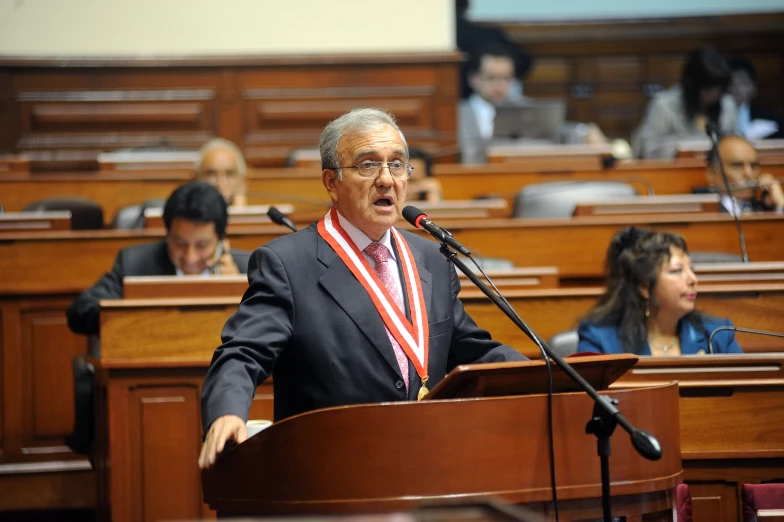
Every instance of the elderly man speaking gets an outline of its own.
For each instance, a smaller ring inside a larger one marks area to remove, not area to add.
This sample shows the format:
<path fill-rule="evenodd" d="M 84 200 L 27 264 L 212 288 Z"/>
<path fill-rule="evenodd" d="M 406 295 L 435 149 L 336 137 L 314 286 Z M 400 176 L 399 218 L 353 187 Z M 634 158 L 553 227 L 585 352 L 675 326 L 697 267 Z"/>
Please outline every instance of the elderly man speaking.
<path fill-rule="evenodd" d="M 355 109 L 326 125 L 320 140 L 323 182 L 334 206 L 317 224 L 270 242 L 254 251 L 249 264 L 249 288 L 236 312 L 227 322 L 222 334 L 223 343 L 215 352 L 202 391 L 202 418 L 207 436 L 199 459 L 200 468 L 210 468 L 228 440 L 243 442 L 247 436 L 245 423 L 256 385 L 273 374 L 275 420 L 311 410 L 342 405 L 413 400 L 420 398 L 458 364 L 526 359 L 514 349 L 492 340 L 467 314 L 458 297 L 460 285 L 454 268 L 443 258 L 436 243 L 394 227 L 405 204 L 407 181 L 411 173 L 406 140 L 391 115 L 378 109 Z"/>

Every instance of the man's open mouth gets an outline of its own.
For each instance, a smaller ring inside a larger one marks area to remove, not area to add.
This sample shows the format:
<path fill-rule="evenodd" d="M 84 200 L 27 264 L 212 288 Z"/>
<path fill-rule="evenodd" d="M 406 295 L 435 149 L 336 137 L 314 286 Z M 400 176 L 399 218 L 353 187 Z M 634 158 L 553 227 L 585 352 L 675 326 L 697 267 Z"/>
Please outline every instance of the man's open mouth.
<path fill-rule="evenodd" d="M 392 206 L 393 202 L 391 198 L 380 198 L 375 201 L 374 200 L 374 205 L 378 206 L 387 207 Z"/>

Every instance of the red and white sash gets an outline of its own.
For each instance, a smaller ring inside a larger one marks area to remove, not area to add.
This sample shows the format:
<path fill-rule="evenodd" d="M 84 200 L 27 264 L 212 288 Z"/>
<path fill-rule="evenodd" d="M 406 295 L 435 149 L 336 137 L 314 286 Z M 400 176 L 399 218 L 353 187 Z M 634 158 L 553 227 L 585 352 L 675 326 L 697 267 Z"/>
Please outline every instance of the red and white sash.
<path fill-rule="evenodd" d="M 428 343 L 429 331 L 424 297 L 417 268 L 409 247 L 400 233 L 393 226 L 390 230 L 397 247 L 407 289 L 409 308 L 412 318 L 411 323 L 395 303 L 385 287 L 360 251 L 339 223 L 337 212 L 333 207 L 318 224 L 319 235 L 330 245 L 369 294 L 385 325 L 393 335 L 415 367 L 424 384 L 427 380 Z"/>

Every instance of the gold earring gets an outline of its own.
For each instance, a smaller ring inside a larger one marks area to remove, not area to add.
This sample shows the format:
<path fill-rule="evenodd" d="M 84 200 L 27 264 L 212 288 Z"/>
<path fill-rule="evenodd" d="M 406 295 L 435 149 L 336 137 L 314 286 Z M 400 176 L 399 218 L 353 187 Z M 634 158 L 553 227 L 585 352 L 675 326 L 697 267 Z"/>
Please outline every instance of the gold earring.
<path fill-rule="evenodd" d="M 650 312 L 648 303 L 646 301 L 645 310 L 645 316 L 647 319 L 650 315 Z"/>

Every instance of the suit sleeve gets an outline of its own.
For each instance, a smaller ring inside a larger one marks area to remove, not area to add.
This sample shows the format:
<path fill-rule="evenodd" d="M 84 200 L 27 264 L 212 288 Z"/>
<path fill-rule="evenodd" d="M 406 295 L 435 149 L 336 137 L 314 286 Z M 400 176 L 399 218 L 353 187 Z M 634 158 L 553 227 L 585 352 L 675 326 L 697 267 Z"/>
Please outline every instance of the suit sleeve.
<path fill-rule="evenodd" d="M 462 303 L 458 297 L 461 286 L 454 268 L 450 263 L 449 267 L 450 275 L 451 295 L 453 302 L 453 311 L 454 327 L 448 360 L 448 371 L 461 364 L 499 362 L 528 360 L 515 349 L 493 340 L 487 331 L 478 327 L 471 317 L 467 314 Z"/>
<path fill-rule="evenodd" d="M 204 382 L 202 393 L 202 420 L 205 433 L 216 418 L 232 413 L 246 420 L 257 384 L 262 382 L 271 374 L 275 361 L 289 341 L 293 330 L 294 301 L 287 273 L 279 257 L 270 249 L 261 247 L 252 254 L 248 268 L 249 286 L 238 309 L 226 323 L 222 333 L 222 345 L 216 349 Z"/>
<path fill-rule="evenodd" d="M 743 353 L 743 351 L 735 339 L 735 331 L 724 330 L 723 331 L 717 332 L 714 338 L 714 353 L 723 353 L 727 354 L 734 353 Z M 733 323 L 729 320 L 727 320 L 722 322 L 721 326 L 733 326 Z"/>
<path fill-rule="evenodd" d="M 123 295 L 122 281 L 124 274 L 123 253 L 119 252 L 116 258 L 113 268 L 105 274 L 90 288 L 81 293 L 73 302 L 67 310 L 67 319 L 69 328 L 76 333 L 90 335 L 98 334 L 100 328 L 99 303 L 100 299 L 121 299 Z"/>
<path fill-rule="evenodd" d="M 592 353 L 606 353 L 605 349 L 600 339 L 596 334 L 596 329 L 587 323 L 584 322 L 579 324 L 578 331 L 579 340 L 577 353 L 583 353 L 587 352 Z"/>

